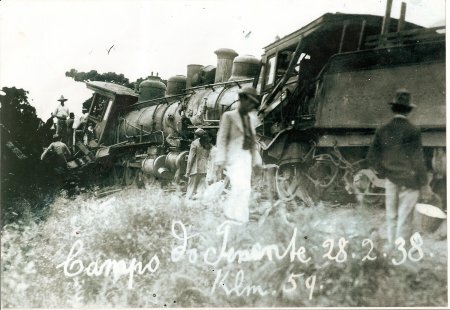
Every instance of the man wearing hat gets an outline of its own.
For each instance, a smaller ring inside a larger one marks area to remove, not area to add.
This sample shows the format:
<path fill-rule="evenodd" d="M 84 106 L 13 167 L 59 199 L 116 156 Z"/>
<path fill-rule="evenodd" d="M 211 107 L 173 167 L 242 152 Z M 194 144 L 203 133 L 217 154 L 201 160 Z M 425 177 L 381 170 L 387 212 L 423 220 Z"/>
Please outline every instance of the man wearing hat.
<path fill-rule="evenodd" d="M 54 169 L 56 173 L 62 173 L 66 170 L 67 166 L 67 158 L 72 155 L 69 149 L 66 144 L 61 141 L 63 139 L 56 133 L 53 137 L 52 142 L 44 151 L 41 156 L 41 160 L 45 160 L 49 153 L 53 155 L 54 161 L 51 162 L 54 164 Z"/>
<path fill-rule="evenodd" d="M 196 198 L 201 195 L 206 186 L 206 178 L 208 163 L 211 147 L 211 138 L 207 132 L 201 128 L 198 128 L 195 132 L 196 139 L 192 142 L 189 153 L 185 177 L 189 179 L 187 191 L 186 195 L 186 199 Z"/>
<path fill-rule="evenodd" d="M 216 163 L 220 170 L 226 169 L 226 173 L 230 181 L 231 189 L 228 201 L 224 211 L 227 218 L 240 222 L 248 222 L 249 218 L 249 208 L 251 189 L 251 181 L 252 167 L 261 167 L 261 158 L 256 148 L 255 137 L 255 131 L 253 122 L 249 115 L 251 111 L 258 107 L 259 103 L 259 97 L 255 88 L 251 87 L 244 87 L 239 93 L 239 105 L 237 109 L 232 111 L 226 112 L 222 115 L 220 126 L 217 138 L 217 148 Z"/>
<path fill-rule="evenodd" d="M 420 194 L 420 189 L 427 190 L 427 173 L 424 161 L 420 129 L 409 122 L 406 116 L 416 107 L 411 101 L 411 95 L 406 89 L 398 89 L 393 101 L 389 103 L 394 116 L 388 123 L 377 129 L 375 136 L 367 157 L 370 164 L 381 176 L 386 178 L 386 215 L 389 246 L 393 246 L 398 237 L 402 237 L 408 242 L 412 232 L 412 222 L 414 209 Z"/>
<path fill-rule="evenodd" d="M 53 114 L 53 116 L 57 118 L 56 125 L 56 134 L 60 136 L 65 142 L 66 140 L 67 128 L 66 120 L 69 116 L 69 109 L 63 103 L 69 99 L 66 99 L 61 95 L 60 99 L 57 100 L 61 103 L 56 107 L 56 108 Z"/>

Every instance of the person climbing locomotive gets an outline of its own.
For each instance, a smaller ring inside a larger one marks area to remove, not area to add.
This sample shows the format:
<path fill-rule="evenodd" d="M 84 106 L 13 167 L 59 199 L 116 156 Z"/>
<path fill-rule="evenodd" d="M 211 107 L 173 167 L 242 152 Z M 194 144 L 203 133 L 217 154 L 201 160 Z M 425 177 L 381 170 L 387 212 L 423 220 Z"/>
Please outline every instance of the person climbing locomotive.
<path fill-rule="evenodd" d="M 251 87 L 244 87 L 239 92 L 239 106 L 237 110 L 225 112 L 222 117 L 217 138 L 217 146 L 216 163 L 220 170 L 226 169 L 226 173 L 230 181 L 231 189 L 230 194 L 224 212 L 227 218 L 241 222 L 248 222 L 249 218 L 249 208 L 251 189 L 251 183 L 252 167 L 261 168 L 261 158 L 258 153 L 256 147 L 254 125 L 248 113 L 254 110 L 259 104 L 259 97 L 255 88 Z"/>
<path fill-rule="evenodd" d="M 367 157 L 369 163 L 381 176 L 386 178 L 386 216 L 389 247 L 393 246 L 396 239 L 401 237 L 409 241 L 412 231 L 413 210 L 418 200 L 420 192 L 423 196 L 428 196 L 427 182 L 428 178 L 424 161 L 420 129 L 408 121 L 407 116 L 415 106 L 411 101 L 411 93 L 404 89 L 398 89 L 394 99 L 390 104 L 394 117 L 386 124 L 377 129 Z"/>
<path fill-rule="evenodd" d="M 53 114 L 53 116 L 57 118 L 56 125 L 56 134 L 62 138 L 65 141 L 67 133 L 67 127 L 66 120 L 69 116 L 69 110 L 65 105 L 64 107 L 65 101 L 69 100 L 65 98 L 64 98 L 61 94 L 60 100 L 59 98 L 58 100 L 60 103 L 56 108 Z"/>
<path fill-rule="evenodd" d="M 197 196 L 201 195 L 206 186 L 206 182 L 205 180 L 207 172 L 208 163 L 209 155 L 212 145 L 211 144 L 211 139 L 209 135 L 204 129 L 198 128 L 195 132 L 196 139 L 192 142 L 189 153 L 185 177 L 189 179 L 187 191 L 186 196 L 187 199 L 195 198 Z"/>
<path fill-rule="evenodd" d="M 52 154 L 51 163 L 56 174 L 60 174 L 64 173 L 67 168 L 67 160 L 71 155 L 70 151 L 66 144 L 61 141 L 63 139 L 57 133 L 53 137 L 53 141 L 44 151 L 41 156 L 41 160 L 45 160 L 49 154 Z"/>

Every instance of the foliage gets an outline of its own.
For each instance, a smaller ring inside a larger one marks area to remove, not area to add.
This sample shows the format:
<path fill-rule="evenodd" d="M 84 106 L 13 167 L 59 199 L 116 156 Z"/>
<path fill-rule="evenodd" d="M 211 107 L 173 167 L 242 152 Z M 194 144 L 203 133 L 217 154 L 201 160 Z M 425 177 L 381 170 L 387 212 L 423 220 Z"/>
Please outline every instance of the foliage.
<path fill-rule="evenodd" d="M 43 148 L 49 144 L 52 134 L 52 121 L 45 123 L 36 115 L 36 109 L 29 104 L 28 91 L 23 89 L 14 87 L 3 87 L 2 90 L 4 94 L 0 96 L 1 105 L 0 110 L 1 151 L 1 179 L 2 225 L 15 215 L 21 214 L 26 208 L 21 207 L 32 204 L 34 208 L 36 195 L 42 195 L 40 187 L 43 175 L 42 172 L 43 167 L 40 163 L 40 157 Z"/>
<path fill-rule="evenodd" d="M 103 73 L 99 73 L 95 70 L 91 70 L 88 72 L 79 72 L 75 69 L 71 69 L 65 73 L 66 77 L 70 77 L 77 81 L 97 81 L 110 82 L 125 86 L 134 89 L 135 83 L 130 83 L 129 79 L 124 76 L 123 74 L 119 74 L 112 72 Z"/>
<path fill-rule="evenodd" d="M 20 88 L 12 87 L 3 87 L 2 90 L 5 94 L 4 96 L 0 96 L 1 107 L 0 108 L 0 123 L 3 125 L 2 128 L 6 132 L 3 134 L 9 134 L 11 139 L 16 141 L 23 146 L 26 155 L 35 155 L 33 152 L 36 145 L 36 140 L 34 136 L 29 134 L 37 131 L 42 127 L 43 123 L 36 115 L 36 109 L 28 103 L 28 91 Z"/>

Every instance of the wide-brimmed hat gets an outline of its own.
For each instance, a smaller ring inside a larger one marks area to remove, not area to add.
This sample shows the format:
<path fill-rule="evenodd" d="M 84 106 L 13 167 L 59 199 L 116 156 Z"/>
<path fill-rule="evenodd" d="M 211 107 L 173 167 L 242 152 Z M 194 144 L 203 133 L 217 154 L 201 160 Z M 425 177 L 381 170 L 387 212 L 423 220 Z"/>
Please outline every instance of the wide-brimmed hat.
<path fill-rule="evenodd" d="M 241 95 L 244 95 L 248 97 L 250 99 L 256 104 L 259 105 L 259 96 L 256 89 L 252 87 L 244 87 L 238 92 L 240 96 Z"/>
<path fill-rule="evenodd" d="M 402 88 L 397 90 L 394 99 L 390 102 L 388 103 L 391 105 L 396 105 L 403 106 L 413 108 L 417 107 L 411 101 L 411 93 L 407 90 Z"/>
<path fill-rule="evenodd" d="M 61 96 L 57 101 L 63 102 L 69 100 L 65 98 L 64 98 L 62 94 Z"/>
<path fill-rule="evenodd" d="M 194 134 L 198 136 L 199 137 L 200 137 L 206 134 L 206 131 L 204 129 L 200 128 L 199 128 L 195 130 Z"/>

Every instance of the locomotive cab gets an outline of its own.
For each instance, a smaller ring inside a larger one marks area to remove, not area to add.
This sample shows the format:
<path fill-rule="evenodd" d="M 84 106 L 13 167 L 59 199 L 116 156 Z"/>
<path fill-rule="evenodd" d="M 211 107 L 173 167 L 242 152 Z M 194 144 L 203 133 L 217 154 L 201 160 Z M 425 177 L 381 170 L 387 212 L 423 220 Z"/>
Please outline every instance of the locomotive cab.
<path fill-rule="evenodd" d="M 382 18 L 378 16 L 345 14 L 338 13 L 334 14 L 328 13 L 300 29 L 280 39 L 265 47 L 265 52 L 262 58 L 262 69 L 258 84 L 263 98 L 259 113 L 264 117 L 264 128 L 260 128 L 259 132 L 266 136 L 272 136 L 277 133 L 279 129 L 293 127 L 309 128 L 314 126 L 316 107 L 313 100 L 316 94 L 317 82 L 321 74 L 326 68 L 330 59 L 333 55 L 353 51 L 357 51 L 364 48 L 363 44 L 368 37 L 378 34 L 381 28 Z M 421 27 L 410 23 L 405 23 L 405 29 L 419 28 Z M 392 20 L 390 28 L 392 32 L 397 26 L 397 20 Z"/>
<path fill-rule="evenodd" d="M 89 114 L 86 128 L 88 139 L 88 145 L 94 148 L 103 145 L 111 145 L 114 141 L 114 137 L 110 133 L 114 125 L 114 121 L 117 117 L 119 109 L 121 109 L 137 102 L 138 95 L 128 88 L 117 84 L 95 81 L 97 82 L 86 82 L 87 87 L 95 92 L 93 96 L 92 102 L 89 110 Z"/>
<path fill-rule="evenodd" d="M 107 82 L 91 81 L 93 82 L 86 82 L 86 86 L 94 92 L 88 114 L 87 120 L 82 133 L 83 141 L 77 141 L 75 145 L 76 148 L 75 159 L 67 164 L 71 169 L 76 168 L 83 167 L 95 161 L 96 157 L 99 157 L 99 153 L 105 152 L 101 149 L 114 143 L 114 129 L 120 109 L 135 103 L 138 98 L 137 94 L 127 87 Z"/>

